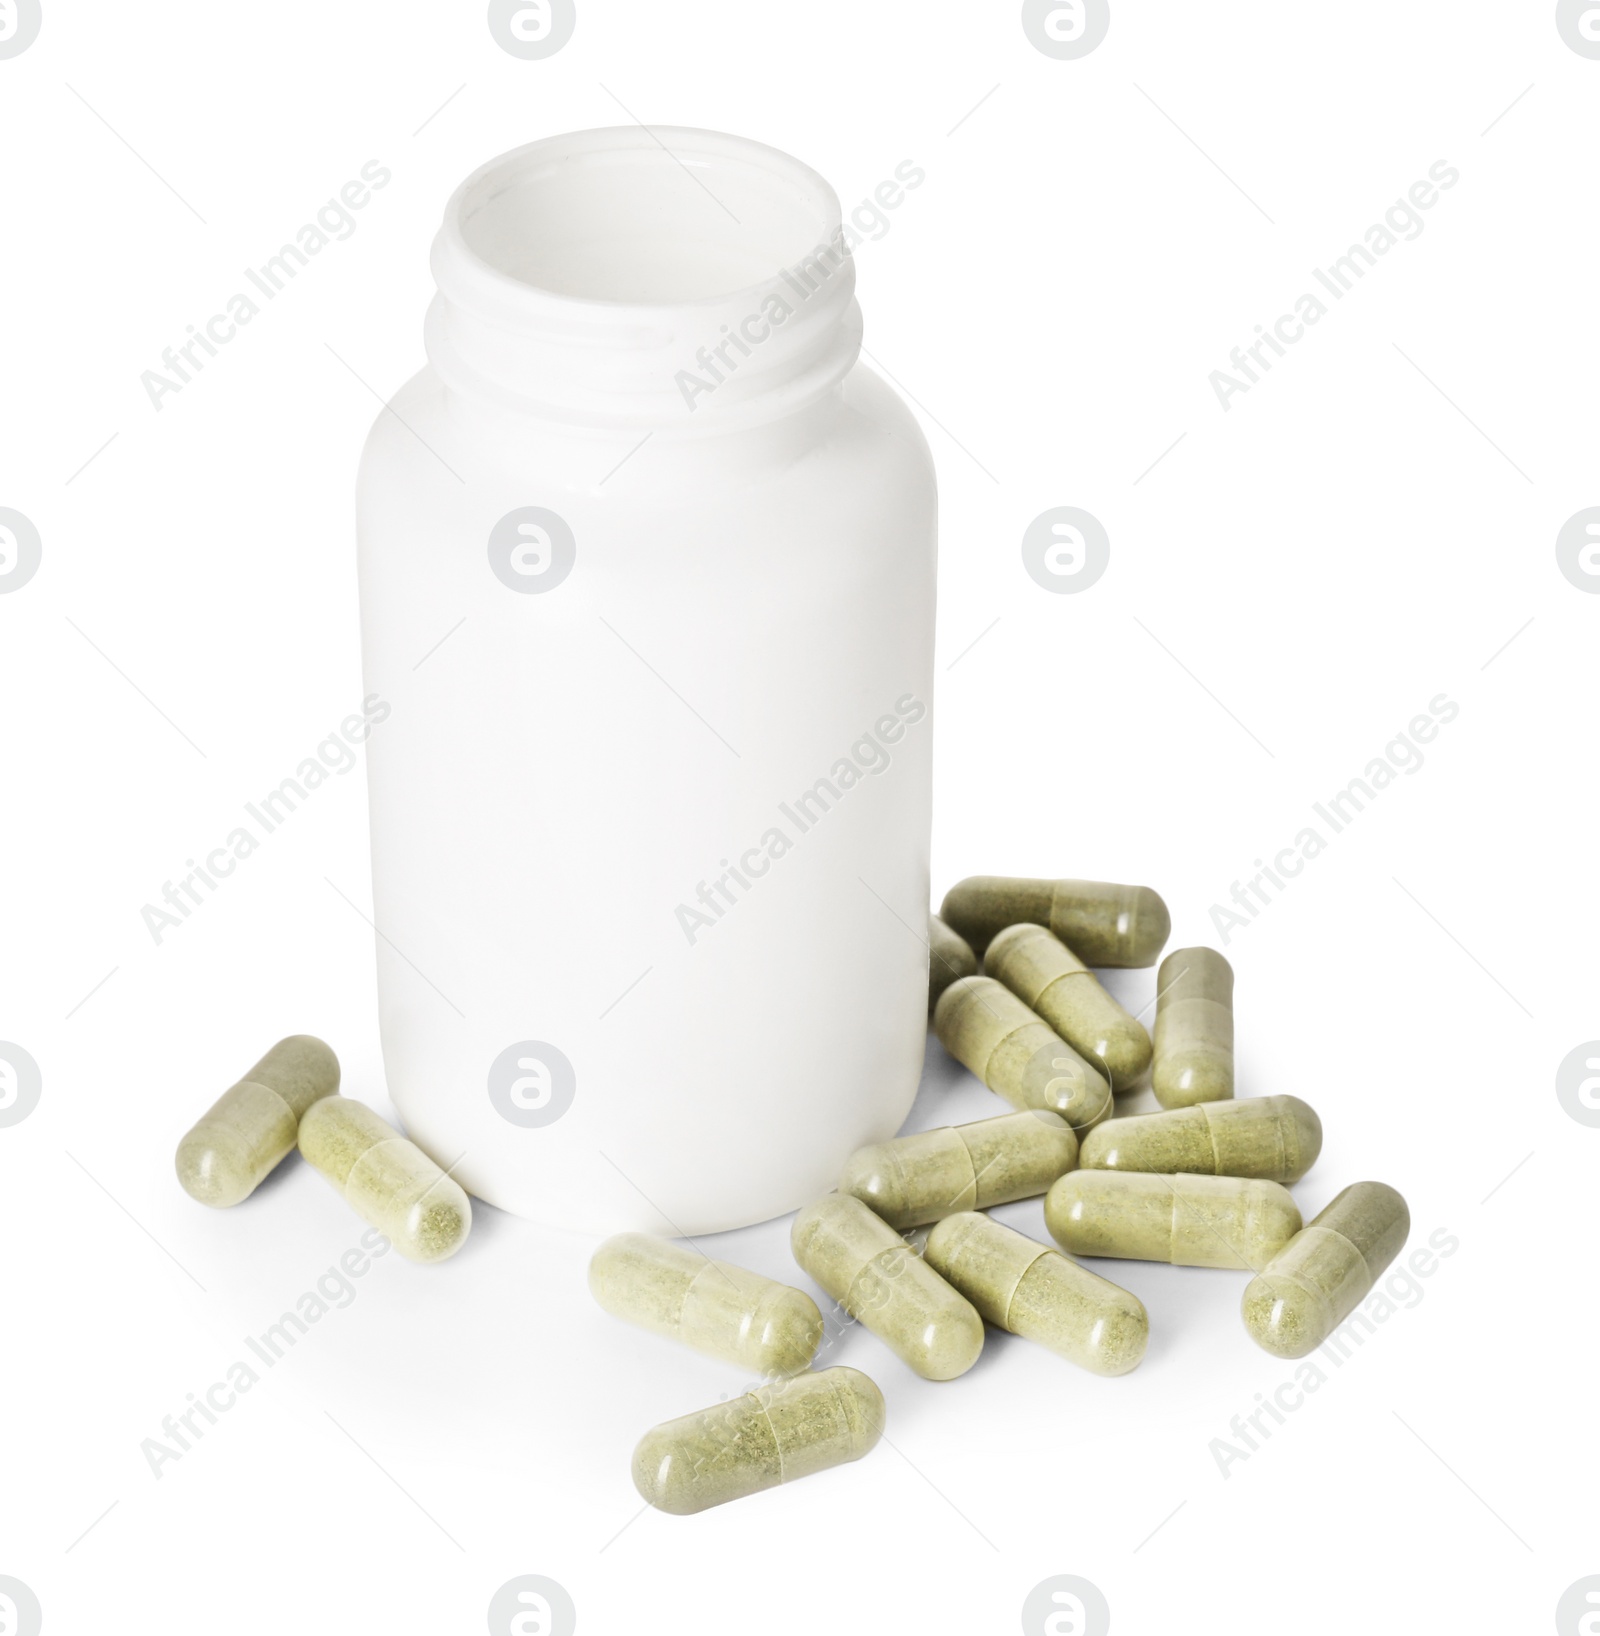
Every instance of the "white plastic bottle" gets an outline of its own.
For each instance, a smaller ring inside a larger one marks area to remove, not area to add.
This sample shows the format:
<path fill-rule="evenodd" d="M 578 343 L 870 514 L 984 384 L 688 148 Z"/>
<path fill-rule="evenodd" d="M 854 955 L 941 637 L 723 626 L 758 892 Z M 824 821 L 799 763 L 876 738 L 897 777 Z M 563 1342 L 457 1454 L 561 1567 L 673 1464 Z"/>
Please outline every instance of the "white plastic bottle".
<path fill-rule="evenodd" d="M 368 743 L 381 1031 L 389 1089 L 413 1137 L 481 1199 L 556 1226 L 703 1234 L 771 1218 L 830 1188 L 850 1151 L 895 1133 L 916 1094 L 925 1037 L 936 492 L 926 441 L 897 396 L 858 361 L 862 325 L 837 197 L 810 169 L 758 143 L 694 130 L 629 128 L 564 135 L 511 152 L 477 171 L 451 199 L 432 256 L 438 292 L 425 325 L 429 361 L 374 424 L 360 473 L 360 572 L 366 689 L 391 707 Z"/>

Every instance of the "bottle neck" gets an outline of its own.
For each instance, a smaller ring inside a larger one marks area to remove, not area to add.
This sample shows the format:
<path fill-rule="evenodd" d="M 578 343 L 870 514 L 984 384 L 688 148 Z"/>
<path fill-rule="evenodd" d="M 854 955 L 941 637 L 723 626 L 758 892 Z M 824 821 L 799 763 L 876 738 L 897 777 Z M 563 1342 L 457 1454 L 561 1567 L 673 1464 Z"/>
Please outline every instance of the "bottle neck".
<path fill-rule="evenodd" d="M 736 430 L 795 415 L 833 390 L 855 364 L 862 338 L 853 259 L 844 243 L 838 200 L 822 178 L 792 159 L 754 142 L 697 130 L 629 128 L 577 133 L 536 143 L 492 161 L 465 182 L 450 201 L 431 259 L 438 293 L 428 313 L 424 337 L 434 371 L 461 398 L 574 429 L 695 435 Z"/>

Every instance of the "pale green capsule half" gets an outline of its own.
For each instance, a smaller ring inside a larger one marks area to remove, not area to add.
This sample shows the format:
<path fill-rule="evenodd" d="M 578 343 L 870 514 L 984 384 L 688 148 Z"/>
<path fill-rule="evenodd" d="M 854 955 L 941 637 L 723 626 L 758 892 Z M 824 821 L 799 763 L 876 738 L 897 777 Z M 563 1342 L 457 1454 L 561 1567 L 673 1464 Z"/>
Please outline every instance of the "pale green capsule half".
<path fill-rule="evenodd" d="M 837 1190 L 859 1199 L 896 1229 L 920 1226 L 961 1211 L 982 1209 L 1043 1193 L 1055 1179 L 1076 1165 L 1078 1140 L 1061 1116 L 1046 1111 L 1029 1110 L 958 1126 L 947 1126 L 858 1149 L 845 1166 Z"/>
<path fill-rule="evenodd" d="M 1152 1084 L 1157 1100 L 1168 1109 L 1230 1099 L 1234 1096 L 1234 1066 L 1233 969 L 1218 951 L 1197 947 L 1177 950 L 1167 956 L 1158 972 Z"/>
<path fill-rule="evenodd" d="M 1320 1346 L 1355 1309 L 1405 1244 L 1411 1223 L 1405 1199 L 1389 1185 L 1368 1181 L 1348 1186 L 1249 1283 L 1243 1295 L 1242 1314 L 1247 1331 L 1264 1350 L 1286 1359 L 1302 1358 Z"/>
<path fill-rule="evenodd" d="M 926 1259 L 971 1301 L 986 1321 L 1048 1348 L 1093 1373 L 1112 1377 L 1130 1372 L 1142 1360 L 1148 1340 L 1148 1315 L 1137 1297 L 1046 1246 L 977 1212 L 948 1217 L 929 1232 Z"/>
<path fill-rule="evenodd" d="M 791 1245 L 797 1262 L 837 1304 L 881 1339 L 916 1373 L 929 1380 L 951 1380 L 972 1368 L 983 1348 L 983 1323 L 970 1303 L 947 1284 L 892 1228 L 856 1198 L 832 1192 L 799 1212 L 792 1230 Z"/>
<path fill-rule="evenodd" d="M 1113 1113 L 1112 1089 L 1104 1076 L 1011 992 L 993 978 L 976 976 L 955 981 L 940 999 L 934 1015 L 935 1032 L 942 1045 L 989 1088 L 1020 1110 L 1039 1109 L 1058 1113 L 1079 1135 Z"/>
<path fill-rule="evenodd" d="M 962 880 L 946 894 L 940 916 L 982 957 L 991 938 L 1010 925 L 1026 922 L 1046 926 L 1083 960 L 1093 967 L 1144 967 L 1154 964 L 1171 931 L 1170 915 L 1161 897 L 1150 888 L 1099 882 L 979 876 Z"/>
<path fill-rule="evenodd" d="M 978 961 L 969 945 L 938 916 L 930 915 L 929 945 L 930 949 L 929 994 L 929 1012 L 931 1016 L 940 996 L 953 981 L 978 973 Z"/>
<path fill-rule="evenodd" d="M 1260 1270 L 1301 1230 L 1302 1216 L 1287 1188 L 1268 1180 L 1196 1174 L 1166 1175 L 1093 1169 L 1063 1176 L 1051 1188 L 1045 1203 L 1045 1222 L 1053 1238 L 1069 1253 L 1081 1256 L 1147 1260 L 1183 1266 Z"/>
<path fill-rule="evenodd" d="M 631 1470 L 638 1493 L 653 1507 L 674 1514 L 692 1514 L 863 1457 L 878 1443 L 885 1423 L 885 1402 L 877 1386 L 860 1371 L 840 1366 L 771 1383 L 737 1399 L 656 1426 L 637 1445 Z"/>
<path fill-rule="evenodd" d="M 984 958 L 984 974 L 997 979 L 1083 1056 L 1101 1067 L 1115 1092 L 1126 1090 L 1151 1065 L 1152 1045 L 1147 1029 L 1109 994 L 1083 961 L 1047 928 L 1031 924 L 1019 924 L 1001 931 L 990 943 Z"/>
<path fill-rule="evenodd" d="M 823 1335 L 823 1318 L 815 1302 L 802 1291 L 652 1234 L 628 1233 L 608 1239 L 597 1250 L 589 1266 L 589 1286 L 597 1302 L 610 1314 L 763 1376 L 786 1376 L 808 1369 Z"/>
<path fill-rule="evenodd" d="M 1205 1104 L 1153 1114 L 1107 1120 L 1081 1141 L 1080 1168 L 1173 1174 L 1186 1173 L 1256 1178 L 1284 1183 L 1297 1182 L 1313 1165 L 1323 1144 L 1320 1119 L 1306 1103 L 1289 1095 Z"/>
<path fill-rule="evenodd" d="M 291 1036 L 280 1041 L 236 1084 L 224 1093 L 181 1140 L 174 1159 L 179 1182 L 195 1200 L 214 1207 L 230 1207 L 248 1197 L 295 1145 L 299 1123 L 312 1103 L 337 1091 L 340 1079 L 339 1061 L 329 1046 L 313 1036 Z"/>
<path fill-rule="evenodd" d="M 362 1218 L 382 1232 L 406 1258 L 423 1263 L 442 1261 L 459 1250 L 471 1227 L 471 1204 L 466 1192 L 427 1155 L 362 1103 L 336 1095 L 317 1102 L 301 1121 L 298 1144 L 305 1159 L 329 1179 Z"/>

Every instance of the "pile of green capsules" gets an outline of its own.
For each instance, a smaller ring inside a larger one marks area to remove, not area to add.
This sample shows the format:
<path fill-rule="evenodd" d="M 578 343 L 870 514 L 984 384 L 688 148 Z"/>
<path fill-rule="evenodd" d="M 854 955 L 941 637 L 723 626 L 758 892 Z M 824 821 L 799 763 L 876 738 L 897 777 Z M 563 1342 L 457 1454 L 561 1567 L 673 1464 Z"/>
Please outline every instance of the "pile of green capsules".
<path fill-rule="evenodd" d="M 940 1043 L 1016 1112 L 867 1146 L 848 1159 L 836 1189 L 799 1212 L 790 1237 L 796 1261 L 836 1303 L 927 1380 L 953 1380 L 977 1362 L 988 1321 L 1102 1376 L 1127 1374 L 1144 1357 L 1149 1316 L 1136 1296 L 1078 1264 L 1075 1255 L 1252 1271 L 1242 1304 L 1245 1329 L 1265 1350 L 1287 1359 L 1308 1355 L 1354 1310 L 1405 1243 L 1410 1219 L 1402 1196 L 1377 1181 L 1350 1185 L 1306 1227 L 1286 1185 L 1304 1177 L 1321 1151 L 1321 1125 L 1313 1109 L 1291 1095 L 1234 1101 L 1232 969 L 1218 952 L 1193 947 L 1168 954 L 1158 973 L 1154 1037 L 1107 992 L 1090 969 L 1154 965 L 1171 929 L 1166 904 L 1147 887 L 975 877 L 954 887 L 930 926 L 929 1006 Z M 852 1367 L 812 1368 L 825 1328 L 818 1306 L 806 1293 L 660 1237 L 629 1233 L 604 1242 L 591 1261 L 590 1287 L 606 1311 L 764 1376 L 757 1391 L 655 1428 L 637 1445 L 632 1474 L 643 1498 L 666 1512 L 693 1513 L 866 1455 L 883 1433 L 885 1402 L 874 1382 Z M 194 1199 L 218 1208 L 241 1203 L 294 1147 L 412 1261 L 443 1261 L 464 1243 L 473 1219 L 468 1194 L 434 1160 L 363 1104 L 339 1095 L 339 1061 L 324 1042 L 303 1034 L 280 1041 L 210 1108 L 178 1144 L 179 1181 Z M 990 1218 L 988 1208 L 1043 1194 L 1046 1227 L 1066 1255 Z M 1146 1073 L 1163 1113 L 1115 1118 L 1114 1096 L 1142 1084 Z"/>
<path fill-rule="evenodd" d="M 988 1323 L 1040 1344 L 1096 1375 L 1121 1376 L 1140 1363 L 1148 1340 L 1148 1312 L 1135 1295 L 1080 1265 L 1074 1255 L 1251 1271 L 1241 1307 L 1245 1331 L 1266 1351 L 1291 1360 L 1311 1353 L 1352 1313 L 1406 1242 L 1410 1214 L 1399 1192 L 1371 1180 L 1348 1186 L 1307 1226 L 1288 1188 L 1314 1165 L 1323 1138 L 1317 1113 L 1293 1095 L 1234 1100 L 1233 973 L 1223 955 L 1204 947 L 1174 950 L 1159 968 L 1154 1037 L 1108 993 L 1090 969 L 1153 966 L 1171 931 L 1167 907 L 1152 889 L 1103 883 L 974 877 L 953 887 L 930 927 L 930 1009 L 939 1042 L 1017 1112 L 870 1145 L 848 1159 L 836 1189 L 799 1212 L 790 1237 L 795 1260 L 842 1310 L 882 1339 L 919 1376 L 939 1382 L 961 1376 L 978 1360 Z M 825 1326 L 815 1302 L 801 1291 L 662 1238 L 632 1232 L 604 1242 L 590 1264 L 591 1291 L 608 1312 L 767 1377 L 755 1392 L 653 1428 L 636 1447 L 632 1475 L 643 1498 L 668 1513 L 694 1513 L 866 1455 L 884 1430 L 885 1400 L 871 1379 L 849 1366 L 811 1369 Z M 1054 1249 L 991 1218 L 986 1209 L 1041 1194 Z M 1114 1118 L 1114 1095 L 1136 1088 L 1147 1074 L 1162 1113 Z"/>

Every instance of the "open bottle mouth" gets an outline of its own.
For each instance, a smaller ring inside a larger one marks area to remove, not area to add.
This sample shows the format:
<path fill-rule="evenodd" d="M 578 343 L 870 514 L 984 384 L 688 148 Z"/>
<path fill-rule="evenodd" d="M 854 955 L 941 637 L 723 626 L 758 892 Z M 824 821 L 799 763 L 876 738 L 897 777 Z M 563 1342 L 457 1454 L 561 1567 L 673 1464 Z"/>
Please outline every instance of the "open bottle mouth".
<path fill-rule="evenodd" d="M 571 300 L 654 307 L 709 301 L 757 288 L 835 237 L 840 227 L 839 203 L 828 184 L 808 167 L 756 142 L 691 130 L 663 129 L 657 138 L 637 127 L 581 133 L 531 145 L 496 160 L 472 177 L 451 202 L 462 243 L 489 268 L 533 289 Z"/>
<path fill-rule="evenodd" d="M 433 268 L 440 293 L 427 323 L 429 356 L 448 385 L 575 424 L 634 426 L 766 418 L 790 411 L 837 384 L 859 352 L 860 322 L 854 299 L 854 264 L 842 241 L 839 201 L 828 183 L 807 166 L 759 143 L 701 130 L 628 127 L 562 135 L 513 151 L 480 168 L 452 197 L 434 247 Z"/>

